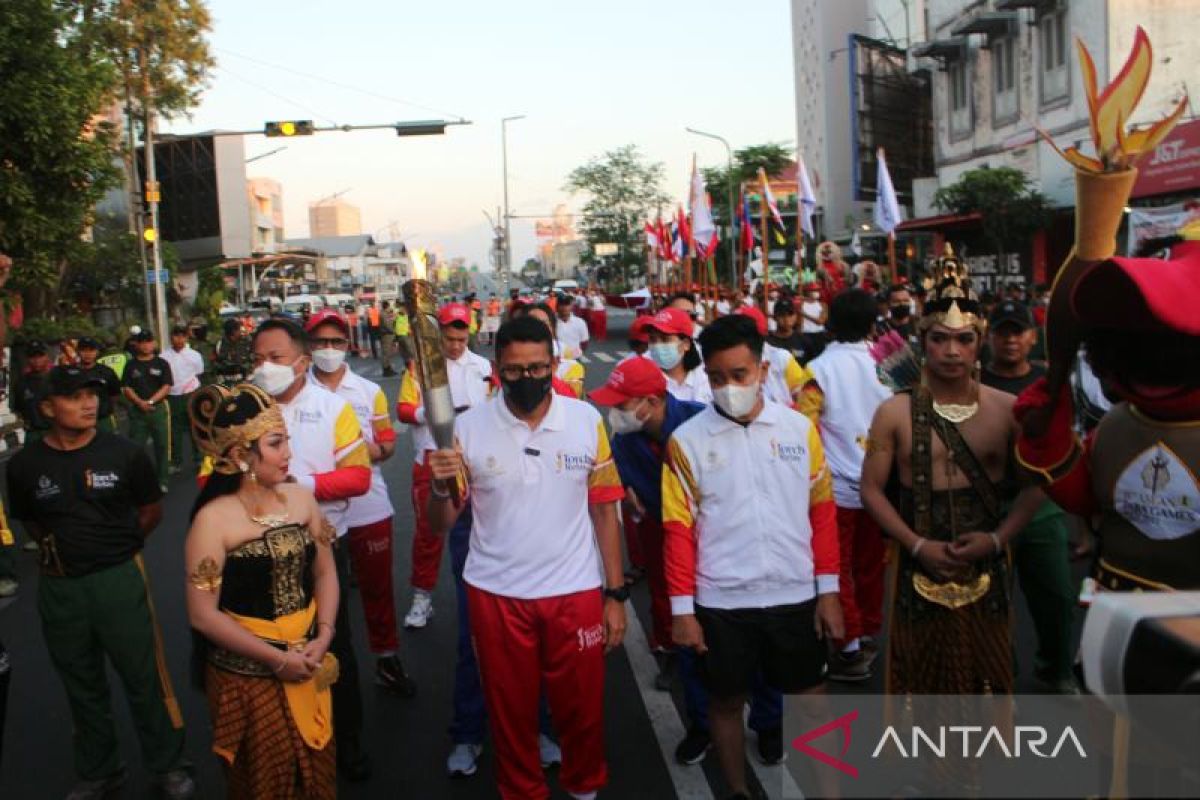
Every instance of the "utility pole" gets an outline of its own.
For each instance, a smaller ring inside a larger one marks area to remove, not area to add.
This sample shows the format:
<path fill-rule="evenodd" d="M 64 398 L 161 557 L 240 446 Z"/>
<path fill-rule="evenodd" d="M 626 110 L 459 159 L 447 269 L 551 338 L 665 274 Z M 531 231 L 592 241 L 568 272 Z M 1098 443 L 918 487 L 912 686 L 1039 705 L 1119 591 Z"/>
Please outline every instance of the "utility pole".
<path fill-rule="evenodd" d="M 523 119 L 525 115 L 517 115 L 503 118 L 501 122 L 502 132 L 502 161 L 503 183 L 504 250 L 502 271 L 504 282 L 504 293 L 508 296 L 511 270 L 511 240 L 510 215 L 508 191 L 507 150 L 507 122 Z"/>
<path fill-rule="evenodd" d="M 167 317 L 165 287 L 162 278 L 161 233 L 159 229 L 159 208 L 160 192 L 157 180 L 154 146 L 154 113 L 150 95 L 150 87 L 146 84 L 144 97 L 145 109 L 144 153 L 145 161 L 145 193 L 149 210 L 150 227 L 155 233 L 150 239 L 151 253 L 151 268 L 154 274 L 155 319 L 154 323 L 157 330 L 156 337 L 160 347 L 165 346 L 167 339 Z"/>
<path fill-rule="evenodd" d="M 136 238 L 142 276 L 146 321 L 153 319 L 153 310 L 149 283 L 145 281 L 148 264 L 144 244 L 143 197 L 139 189 L 136 148 L 135 122 L 133 112 L 132 96 L 127 77 L 126 86 L 126 101 L 125 110 L 128 154 L 125 160 L 129 209 L 129 230 Z"/>

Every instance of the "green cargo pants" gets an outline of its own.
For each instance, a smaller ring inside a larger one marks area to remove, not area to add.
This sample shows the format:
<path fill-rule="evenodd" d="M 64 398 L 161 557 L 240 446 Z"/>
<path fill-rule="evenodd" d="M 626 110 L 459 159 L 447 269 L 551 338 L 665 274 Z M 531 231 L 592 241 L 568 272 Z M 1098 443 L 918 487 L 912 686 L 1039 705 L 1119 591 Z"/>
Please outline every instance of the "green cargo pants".
<path fill-rule="evenodd" d="M 46 645 L 66 691 L 73 718 L 73 746 L 76 772 L 82 780 L 102 779 L 120 770 L 121 764 L 105 666 L 105 656 L 123 683 L 147 770 L 159 774 L 185 766 L 183 722 L 165 664 L 161 640 L 139 555 L 123 564 L 80 577 L 40 576 L 38 603 Z"/>
<path fill-rule="evenodd" d="M 1073 586 L 1069 560 L 1070 549 L 1065 515 L 1052 503 L 1047 503 L 1014 540 L 1012 549 L 1017 578 L 1031 614 L 1036 633 L 1035 676 L 1050 683 L 1071 678 L 1073 664 L 1072 633 L 1078 587 Z"/>
<path fill-rule="evenodd" d="M 189 393 L 180 395 L 168 395 L 167 399 L 170 416 L 170 437 L 171 443 L 170 466 L 180 468 L 183 464 L 185 443 L 191 442 L 191 457 L 193 461 L 199 462 L 198 451 L 191 433 L 188 412 L 188 405 L 192 395 Z"/>
<path fill-rule="evenodd" d="M 143 447 L 148 437 L 152 440 L 156 470 L 159 482 L 162 487 L 167 487 L 171 454 L 171 412 L 168 404 L 160 401 L 147 413 L 134 406 L 129 407 L 129 430 L 128 437 L 138 445 Z"/>

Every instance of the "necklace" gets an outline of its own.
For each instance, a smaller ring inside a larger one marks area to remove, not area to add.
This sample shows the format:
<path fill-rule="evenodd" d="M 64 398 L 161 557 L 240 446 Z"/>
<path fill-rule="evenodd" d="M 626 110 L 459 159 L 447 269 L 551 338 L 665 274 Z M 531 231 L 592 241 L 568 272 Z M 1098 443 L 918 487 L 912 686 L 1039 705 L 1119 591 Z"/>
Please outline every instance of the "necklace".
<path fill-rule="evenodd" d="M 978 401 L 967 404 L 942 404 L 934 401 L 932 405 L 935 413 L 944 419 L 952 423 L 957 424 L 967 421 L 975 415 L 979 409 L 979 405 Z"/>
<path fill-rule="evenodd" d="M 275 495 L 278 500 L 285 505 L 285 509 L 282 513 L 272 514 L 255 513 L 256 508 L 254 511 L 239 492 L 237 496 L 247 513 L 249 519 L 256 524 L 265 528 L 270 528 L 277 527 L 285 523 L 289 520 L 289 515 L 286 509 L 286 503 L 280 493 L 276 490 Z"/>

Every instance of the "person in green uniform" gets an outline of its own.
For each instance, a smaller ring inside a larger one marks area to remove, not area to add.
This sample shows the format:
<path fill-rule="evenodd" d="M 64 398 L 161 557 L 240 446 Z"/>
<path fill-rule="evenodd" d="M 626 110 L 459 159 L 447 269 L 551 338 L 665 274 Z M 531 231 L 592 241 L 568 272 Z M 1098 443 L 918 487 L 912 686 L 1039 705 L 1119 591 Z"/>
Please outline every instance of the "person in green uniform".
<path fill-rule="evenodd" d="M 118 433 L 115 414 L 114 399 L 121 395 L 121 380 L 113 369 L 99 361 L 100 347 L 98 341 L 91 337 L 83 337 L 78 340 L 77 350 L 80 360 L 80 367 L 103 382 L 103 387 L 98 391 L 99 406 L 97 424 L 97 430 L 107 433 Z"/>
<path fill-rule="evenodd" d="M 26 366 L 20 378 L 15 395 L 17 399 L 17 411 L 24 422 L 26 444 L 40 440 L 49 428 L 49 423 L 41 413 L 41 402 L 45 397 L 47 387 L 46 378 L 53 364 L 45 345 L 34 340 L 26 346 Z"/>
<path fill-rule="evenodd" d="M 216 382 L 229 386 L 246 381 L 253 369 L 253 354 L 250 341 L 238 319 L 226 319 L 223 328 L 223 335 L 214 348 L 213 369 Z"/>
<path fill-rule="evenodd" d="M 40 405 L 51 426 L 45 438 L 24 448 L 12 458 L 6 474 L 12 516 L 23 521 L 39 543 L 41 573 L 38 589 L 38 610 L 48 651 L 66 691 L 72 714 L 74 762 L 79 781 L 69 797 L 82 800 L 103 798 L 127 781 L 127 773 L 120 756 L 105 665 L 109 663 L 122 681 L 140 741 L 143 760 L 163 795 L 174 800 L 193 797 L 195 788 L 185 756 L 183 722 L 168 673 L 141 552 L 146 538 L 162 520 L 161 493 L 145 451 L 124 438 L 95 430 L 102 381 L 77 366 L 59 366 L 50 371 L 48 396 Z"/>
<path fill-rule="evenodd" d="M 1070 545 L 1065 511 L 1047 499 L 1013 542 L 1012 553 L 1017 576 L 1035 627 L 1037 642 L 1034 669 L 1034 677 L 1052 691 L 1071 694 L 1079 691 L 1073 676 L 1072 632 L 1078 587 L 1073 584 L 1069 563 Z M 1045 368 L 1030 361 L 1030 355 L 1039 335 L 1029 307 L 1015 300 L 999 302 L 989 319 L 989 359 L 981 372 L 981 383 L 1015 396 L 1045 374 Z"/>
<path fill-rule="evenodd" d="M 169 408 L 171 453 L 171 473 L 179 472 L 183 467 L 186 445 L 191 440 L 193 462 L 197 468 L 201 459 L 195 443 L 192 439 L 188 416 L 188 408 L 191 396 L 200 386 L 205 367 L 202 355 L 189 345 L 189 332 L 186 326 L 180 325 L 172 329 L 170 336 L 170 346 L 164 349 L 160 356 L 170 367 L 172 385 L 166 399 Z"/>
<path fill-rule="evenodd" d="M 123 392 L 130 404 L 128 437 L 137 445 L 144 446 L 147 438 L 152 440 L 159 486 L 165 494 L 167 489 L 171 450 L 170 409 L 165 400 L 173 383 L 172 372 L 167 361 L 155 354 L 155 339 L 149 331 L 143 330 L 134 335 L 135 355 L 126 366 L 122 380 Z"/>

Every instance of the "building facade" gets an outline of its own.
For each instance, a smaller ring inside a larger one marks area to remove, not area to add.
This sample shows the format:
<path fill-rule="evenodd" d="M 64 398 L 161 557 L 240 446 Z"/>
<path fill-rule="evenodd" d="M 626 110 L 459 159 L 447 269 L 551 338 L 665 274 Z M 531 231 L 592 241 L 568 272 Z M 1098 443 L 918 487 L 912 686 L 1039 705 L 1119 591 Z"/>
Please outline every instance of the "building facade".
<path fill-rule="evenodd" d="M 257 254 L 268 254 L 275 253 L 278 246 L 284 241 L 282 188 L 279 182 L 271 178 L 257 177 L 247 179 L 247 191 L 250 214 L 251 251 Z"/>
<path fill-rule="evenodd" d="M 310 203 L 308 210 L 309 218 L 310 238 L 321 238 L 362 235 L 361 211 L 358 207 L 337 198 Z"/>

